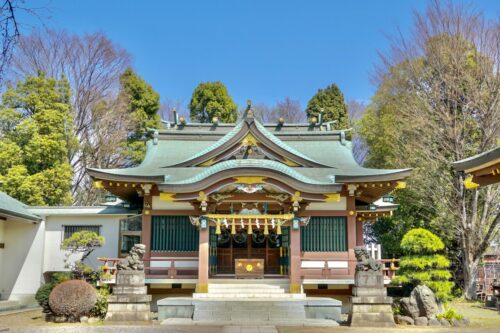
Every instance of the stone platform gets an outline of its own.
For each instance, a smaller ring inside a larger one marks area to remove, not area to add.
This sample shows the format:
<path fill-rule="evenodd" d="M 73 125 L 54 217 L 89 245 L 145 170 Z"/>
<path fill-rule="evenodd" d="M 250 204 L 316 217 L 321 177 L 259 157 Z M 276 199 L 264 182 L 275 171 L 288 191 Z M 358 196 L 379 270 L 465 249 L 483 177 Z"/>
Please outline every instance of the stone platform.
<path fill-rule="evenodd" d="M 239 282 L 232 284 L 209 284 L 209 292 L 204 294 L 194 294 L 193 297 L 167 298 L 157 301 L 159 321 L 182 318 L 191 320 L 195 322 L 219 322 L 245 324 L 252 324 L 256 322 L 268 325 L 293 320 L 295 326 L 300 326 L 301 321 L 310 320 L 325 321 L 326 326 L 332 325 L 336 326 L 341 319 L 341 311 L 342 303 L 335 299 L 318 297 L 310 298 L 302 294 L 293 294 L 287 293 L 287 286 L 283 285 L 244 283 Z"/>
<path fill-rule="evenodd" d="M 353 295 L 351 298 L 351 311 L 348 320 L 351 326 L 358 327 L 391 327 L 395 326 L 392 310 L 392 298 L 387 296 L 387 292 L 384 286 L 384 277 L 382 271 L 356 271 L 355 276 L 355 283 L 353 289 Z"/>
<path fill-rule="evenodd" d="M 150 309 L 151 295 L 147 295 L 147 288 L 145 285 L 145 275 L 143 271 L 131 270 L 119 270 L 116 279 L 116 284 L 113 289 L 113 294 L 108 297 L 108 309 L 105 321 L 108 322 L 117 322 L 124 321 L 128 322 L 141 321 L 151 321 L 151 311 Z"/>

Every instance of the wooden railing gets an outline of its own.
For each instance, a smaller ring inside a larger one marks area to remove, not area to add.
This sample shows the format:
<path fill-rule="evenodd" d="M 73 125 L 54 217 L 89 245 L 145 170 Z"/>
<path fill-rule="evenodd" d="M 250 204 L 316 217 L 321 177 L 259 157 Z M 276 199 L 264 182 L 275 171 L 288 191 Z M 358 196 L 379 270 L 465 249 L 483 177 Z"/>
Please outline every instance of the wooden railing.
<path fill-rule="evenodd" d="M 307 258 L 301 258 L 301 276 L 305 279 L 354 279 L 354 273 L 349 274 L 349 267 L 351 267 L 351 271 L 352 273 L 357 262 L 356 260 L 344 260 Z M 396 276 L 396 272 L 399 267 L 399 259 L 383 259 L 377 261 L 383 264 L 383 269 L 384 275 L 387 279 L 391 279 Z"/>
<path fill-rule="evenodd" d="M 176 279 L 191 278 L 189 279 L 197 278 L 198 272 L 198 257 L 155 257 L 153 258 L 144 259 L 144 270 L 147 278 L 161 278 Z M 99 258 L 97 259 L 103 263 L 100 267 L 104 273 L 101 282 L 109 284 L 114 284 L 117 271 L 117 264 L 123 259 L 119 258 Z"/>

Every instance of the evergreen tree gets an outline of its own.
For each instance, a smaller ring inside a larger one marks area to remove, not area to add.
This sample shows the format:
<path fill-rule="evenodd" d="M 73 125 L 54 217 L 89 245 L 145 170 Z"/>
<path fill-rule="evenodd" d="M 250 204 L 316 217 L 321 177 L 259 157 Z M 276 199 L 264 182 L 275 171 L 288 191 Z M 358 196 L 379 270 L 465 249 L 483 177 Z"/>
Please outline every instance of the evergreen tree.
<path fill-rule="evenodd" d="M 76 147 L 77 143 L 73 129 L 73 121 L 70 103 L 70 92 L 69 85 L 66 79 L 59 80 L 48 78 L 42 73 L 37 76 L 28 76 L 25 81 L 20 82 L 14 87 L 9 87 L 3 95 L 0 107 L 0 173 L 1 189 L 10 195 L 21 201 L 31 205 L 50 205 L 71 204 L 71 197 L 70 193 L 72 177 L 72 169 L 69 162 L 69 157 Z"/>
<path fill-rule="evenodd" d="M 319 119 L 320 110 L 323 110 L 323 114 L 322 118 L 323 122 L 336 121 L 336 122 L 332 127 L 336 129 L 345 129 L 349 127 L 347 106 L 344 100 L 344 96 L 336 84 L 332 84 L 324 89 L 319 89 L 317 93 L 309 100 L 306 111 L 308 119 L 315 117 Z"/>
<path fill-rule="evenodd" d="M 392 281 L 393 283 L 410 285 L 414 287 L 418 285 L 425 285 L 435 292 L 436 296 L 442 301 L 450 299 L 453 282 L 449 281 L 451 274 L 448 270 L 450 264 L 448 259 L 444 256 L 438 253 L 444 249 L 444 244 L 441 239 L 434 234 L 427 230 L 422 228 L 417 228 L 411 230 L 405 234 L 401 242 L 401 249 L 405 255 L 400 260 L 400 267 L 395 278 Z"/>
<path fill-rule="evenodd" d="M 224 84 L 220 82 L 206 82 L 198 85 L 194 91 L 189 105 L 190 113 L 190 117 L 193 121 L 197 121 L 203 123 L 208 123 L 212 121 L 213 117 L 217 117 L 220 122 L 227 123 L 234 123 L 237 118 L 237 106 L 229 94 Z"/>
<path fill-rule="evenodd" d="M 160 128 L 160 117 L 158 114 L 160 107 L 160 96 L 153 88 L 131 69 L 129 67 L 122 75 L 120 79 L 121 89 L 119 98 L 123 98 L 126 106 L 132 118 L 134 125 L 128 136 L 127 143 L 127 148 L 125 153 L 133 164 L 138 164 L 143 160 L 146 150 L 146 146 L 143 139 L 149 137 L 148 128 Z"/>

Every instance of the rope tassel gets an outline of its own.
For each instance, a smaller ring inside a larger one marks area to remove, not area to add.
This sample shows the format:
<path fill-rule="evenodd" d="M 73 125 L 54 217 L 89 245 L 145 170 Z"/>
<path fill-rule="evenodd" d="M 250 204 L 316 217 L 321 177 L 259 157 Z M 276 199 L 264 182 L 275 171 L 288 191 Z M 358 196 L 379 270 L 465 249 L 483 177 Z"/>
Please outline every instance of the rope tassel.
<path fill-rule="evenodd" d="M 252 226 L 251 219 L 249 219 L 248 224 L 248 232 L 246 233 L 251 234 L 252 234 Z"/>
<path fill-rule="evenodd" d="M 235 219 L 233 218 L 232 222 L 231 233 L 233 235 L 237 234 L 236 233 Z"/>
<path fill-rule="evenodd" d="M 269 235 L 269 233 L 267 219 L 265 219 L 264 222 L 264 235 Z"/>
<path fill-rule="evenodd" d="M 220 235 L 221 233 L 221 224 L 219 220 L 217 220 L 216 223 L 216 231 L 215 233 L 216 235 Z"/>

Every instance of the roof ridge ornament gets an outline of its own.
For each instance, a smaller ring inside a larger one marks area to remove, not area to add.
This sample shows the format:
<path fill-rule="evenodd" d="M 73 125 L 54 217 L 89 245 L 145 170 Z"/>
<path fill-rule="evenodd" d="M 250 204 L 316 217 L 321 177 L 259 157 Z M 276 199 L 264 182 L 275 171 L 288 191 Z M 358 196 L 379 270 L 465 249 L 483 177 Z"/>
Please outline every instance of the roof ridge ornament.
<path fill-rule="evenodd" d="M 242 119 L 248 123 L 249 124 L 250 124 L 255 120 L 254 115 L 252 108 L 252 103 L 250 99 L 248 99 L 247 102 L 247 107 L 245 111 L 244 112 Z"/>

